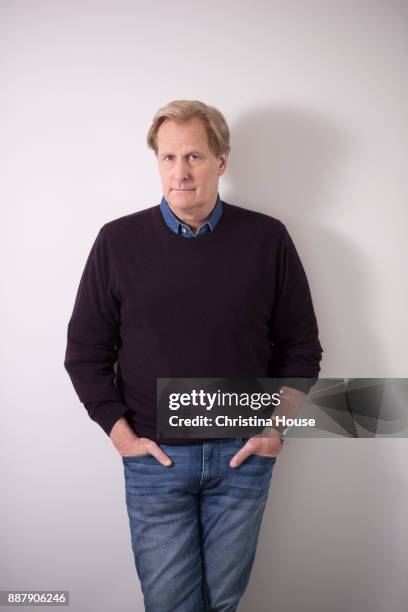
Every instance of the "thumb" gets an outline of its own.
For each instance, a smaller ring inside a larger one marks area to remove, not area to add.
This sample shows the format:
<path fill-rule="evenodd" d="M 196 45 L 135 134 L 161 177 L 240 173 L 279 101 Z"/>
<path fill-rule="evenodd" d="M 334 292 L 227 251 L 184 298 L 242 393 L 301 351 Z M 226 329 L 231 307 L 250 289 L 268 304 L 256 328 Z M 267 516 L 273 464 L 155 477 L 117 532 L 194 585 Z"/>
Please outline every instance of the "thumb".
<path fill-rule="evenodd" d="M 160 448 L 158 444 L 154 443 L 149 449 L 149 453 L 156 458 L 158 462 L 162 464 L 163 466 L 168 467 L 172 465 L 172 461 L 164 451 Z"/>
<path fill-rule="evenodd" d="M 252 453 L 252 452 L 247 442 L 232 458 L 229 464 L 230 467 L 235 468 L 237 467 L 247 459 Z"/>

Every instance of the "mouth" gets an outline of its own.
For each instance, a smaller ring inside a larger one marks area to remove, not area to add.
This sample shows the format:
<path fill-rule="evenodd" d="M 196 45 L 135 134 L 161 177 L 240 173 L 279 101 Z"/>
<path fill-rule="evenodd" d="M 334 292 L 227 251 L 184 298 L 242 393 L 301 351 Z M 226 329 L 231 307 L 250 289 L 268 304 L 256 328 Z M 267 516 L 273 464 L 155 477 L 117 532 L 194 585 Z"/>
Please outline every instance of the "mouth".
<path fill-rule="evenodd" d="M 194 188 L 190 189 L 179 189 L 173 188 L 173 191 L 184 192 L 188 192 L 195 191 L 195 189 Z"/>

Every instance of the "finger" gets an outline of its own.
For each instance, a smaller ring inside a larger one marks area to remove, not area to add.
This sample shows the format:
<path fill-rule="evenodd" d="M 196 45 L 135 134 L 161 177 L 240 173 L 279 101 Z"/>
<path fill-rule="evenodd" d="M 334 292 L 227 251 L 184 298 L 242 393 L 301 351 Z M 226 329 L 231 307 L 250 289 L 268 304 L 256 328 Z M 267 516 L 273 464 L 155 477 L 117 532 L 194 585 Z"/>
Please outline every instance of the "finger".
<path fill-rule="evenodd" d="M 247 442 L 232 458 L 229 464 L 230 467 L 235 468 L 237 467 L 245 461 L 252 453 L 252 451 Z"/>
<path fill-rule="evenodd" d="M 159 462 L 166 467 L 168 467 L 172 465 L 172 460 L 166 454 L 156 443 L 152 442 L 152 443 L 147 449 L 150 454 L 156 458 L 158 462 Z"/>

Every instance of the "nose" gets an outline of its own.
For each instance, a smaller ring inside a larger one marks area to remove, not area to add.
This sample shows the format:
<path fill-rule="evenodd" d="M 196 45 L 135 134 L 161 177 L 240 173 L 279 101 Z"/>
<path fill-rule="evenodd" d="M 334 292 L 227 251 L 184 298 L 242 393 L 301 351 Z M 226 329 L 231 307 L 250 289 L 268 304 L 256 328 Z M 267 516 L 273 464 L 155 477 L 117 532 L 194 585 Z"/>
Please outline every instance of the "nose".
<path fill-rule="evenodd" d="M 189 168 L 187 161 L 183 158 L 179 158 L 174 162 L 173 169 L 173 177 L 176 182 L 181 184 L 187 181 L 191 178 Z"/>

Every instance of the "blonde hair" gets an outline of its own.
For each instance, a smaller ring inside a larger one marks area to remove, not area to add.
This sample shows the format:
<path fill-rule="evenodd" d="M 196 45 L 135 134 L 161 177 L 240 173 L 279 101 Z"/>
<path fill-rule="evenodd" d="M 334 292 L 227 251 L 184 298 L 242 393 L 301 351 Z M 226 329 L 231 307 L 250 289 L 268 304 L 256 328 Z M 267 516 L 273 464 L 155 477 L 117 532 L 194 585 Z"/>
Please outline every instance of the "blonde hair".
<path fill-rule="evenodd" d="M 230 150 L 230 132 L 226 120 L 220 111 L 214 107 L 197 100 L 175 100 L 170 102 L 158 110 L 155 115 L 147 135 L 147 144 L 157 154 L 157 133 L 162 123 L 167 119 L 182 122 L 187 121 L 193 118 L 199 118 L 203 123 L 206 130 L 209 146 L 212 151 L 217 157 L 223 153 L 228 153 Z"/>

